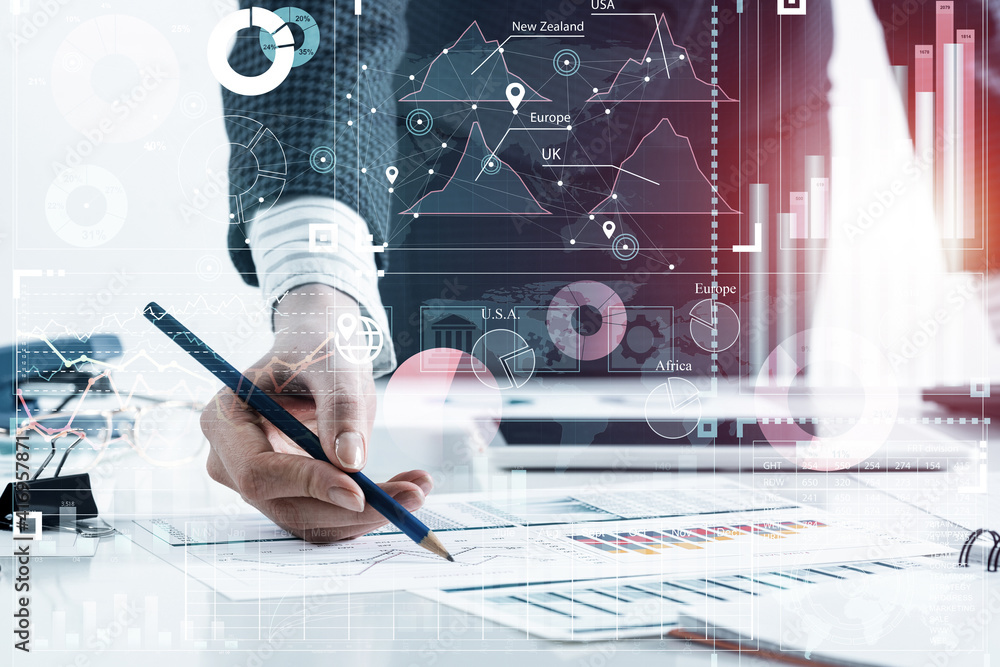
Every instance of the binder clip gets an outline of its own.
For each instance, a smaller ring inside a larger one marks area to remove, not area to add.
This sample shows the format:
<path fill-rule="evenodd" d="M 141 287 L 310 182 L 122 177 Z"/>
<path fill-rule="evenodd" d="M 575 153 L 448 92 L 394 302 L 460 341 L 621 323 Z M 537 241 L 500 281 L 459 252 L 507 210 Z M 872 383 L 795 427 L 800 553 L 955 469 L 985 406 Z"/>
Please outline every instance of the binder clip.
<path fill-rule="evenodd" d="M 82 435 L 66 449 L 52 477 L 42 479 L 38 478 L 55 455 L 55 440 L 51 444 L 53 448 L 31 480 L 8 483 L 0 499 L 0 508 L 4 508 L 0 516 L 0 528 L 23 532 L 31 527 L 21 524 L 21 518 L 30 515 L 41 518 L 41 527 L 72 530 L 82 537 L 97 538 L 113 534 L 116 530 L 98 516 L 99 512 L 93 495 L 89 474 L 59 475 L 71 450 L 83 440 Z M 68 508 L 72 508 L 75 514 L 73 525 L 67 526 L 63 517 Z"/>
<path fill-rule="evenodd" d="M 970 534 L 960 551 L 959 562 L 959 567 L 968 567 L 970 557 L 974 544 L 979 536 L 986 532 L 993 537 L 993 545 L 985 559 L 988 572 L 997 572 L 1000 565 L 1000 535 L 996 531 L 985 529 L 978 529 Z"/>

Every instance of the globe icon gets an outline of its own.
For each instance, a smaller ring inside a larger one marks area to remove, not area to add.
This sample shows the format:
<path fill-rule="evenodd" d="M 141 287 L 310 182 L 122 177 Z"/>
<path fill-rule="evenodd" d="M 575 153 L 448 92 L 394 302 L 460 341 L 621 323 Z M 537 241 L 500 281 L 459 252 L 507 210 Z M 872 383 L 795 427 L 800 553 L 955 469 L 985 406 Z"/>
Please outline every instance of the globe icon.
<path fill-rule="evenodd" d="M 337 321 L 337 334 L 335 338 L 335 347 L 342 357 L 348 362 L 359 365 L 373 362 L 381 352 L 384 344 L 384 335 L 378 325 L 373 319 L 363 316 L 356 316 L 352 314 L 342 314 Z"/>

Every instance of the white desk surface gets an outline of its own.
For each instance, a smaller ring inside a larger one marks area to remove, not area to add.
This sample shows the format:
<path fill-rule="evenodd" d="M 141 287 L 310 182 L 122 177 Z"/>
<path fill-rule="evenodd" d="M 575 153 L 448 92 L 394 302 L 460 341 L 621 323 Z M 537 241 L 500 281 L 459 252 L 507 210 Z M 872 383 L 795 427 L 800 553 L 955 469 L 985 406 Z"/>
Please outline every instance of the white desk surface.
<path fill-rule="evenodd" d="M 92 558 L 34 558 L 31 565 L 31 606 L 34 652 L 29 656 L 14 650 L 14 664 L 73 665 L 301 665 L 328 665 L 342 652 L 352 665 L 395 665 L 417 667 L 509 665 L 513 660 L 532 665 L 567 665 L 587 667 L 634 664 L 636 651 L 655 651 L 658 664 L 710 664 L 710 652 L 669 638 L 574 644 L 543 641 L 404 592 L 243 603 L 230 602 L 137 546 L 122 554 L 106 539 Z M 239 496 L 209 481 L 200 462 L 182 471 L 157 470 L 137 474 L 130 453 L 117 462 L 111 479 L 94 480 L 100 506 L 112 509 L 117 521 L 134 517 L 137 482 L 152 490 L 142 502 L 178 515 L 207 509 L 230 510 Z M 874 502 L 872 489 L 854 480 L 847 492 L 833 480 L 850 476 L 828 473 L 816 502 L 834 511 L 843 506 L 854 513 Z M 946 474 L 873 475 L 866 480 L 907 493 L 949 485 Z M 527 473 L 528 488 L 579 487 L 606 478 L 609 473 Z M 912 531 L 933 530 L 934 522 L 903 502 L 884 500 L 885 516 L 913 518 Z M 377 480 L 392 461 L 374 454 L 369 472 Z M 0 583 L 5 591 L 12 591 L 11 559 L 4 557 Z M 635 481 L 666 473 L 616 473 L 615 482 Z M 13 595 L 3 595 L 0 612 L 10 620 Z M 721 653 L 717 660 L 732 663 L 749 657 Z M 303 633 L 303 618 L 306 625 L 322 624 L 324 631 Z M 1000 480 L 994 471 L 990 476 L 994 491 Z M 969 508 L 945 505 L 960 515 Z M 743 472 L 741 482 L 750 483 L 751 475 Z M 109 480 L 116 489 L 108 493 Z M 798 493 L 794 486 L 784 493 Z"/>

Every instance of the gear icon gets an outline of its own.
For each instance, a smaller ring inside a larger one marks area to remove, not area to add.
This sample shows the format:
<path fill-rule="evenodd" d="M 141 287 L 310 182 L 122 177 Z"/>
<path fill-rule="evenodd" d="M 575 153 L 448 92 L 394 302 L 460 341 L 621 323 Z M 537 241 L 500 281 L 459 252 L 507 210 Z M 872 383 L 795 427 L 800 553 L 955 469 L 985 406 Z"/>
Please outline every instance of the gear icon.
<path fill-rule="evenodd" d="M 650 317 L 643 313 L 639 313 L 630 321 L 623 343 L 620 348 L 622 357 L 630 360 L 640 365 L 650 358 L 660 346 L 656 341 L 667 340 L 669 333 L 669 325 L 659 317 Z"/>

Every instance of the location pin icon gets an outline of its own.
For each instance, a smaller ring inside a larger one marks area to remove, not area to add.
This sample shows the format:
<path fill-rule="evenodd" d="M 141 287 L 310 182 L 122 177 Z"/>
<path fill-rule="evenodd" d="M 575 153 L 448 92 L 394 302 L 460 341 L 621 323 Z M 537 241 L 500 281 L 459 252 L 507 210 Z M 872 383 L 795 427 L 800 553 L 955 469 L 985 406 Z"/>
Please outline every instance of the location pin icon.
<path fill-rule="evenodd" d="M 357 326 L 357 319 L 352 313 L 346 313 L 339 316 L 337 322 L 337 326 L 340 334 L 345 343 L 349 342 L 352 338 Z"/>
<path fill-rule="evenodd" d="M 607 238 L 610 239 L 615 232 L 616 226 L 614 222 L 610 220 L 603 222 L 603 230 Z"/>
<path fill-rule="evenodd" d="M 390 166 L 386 168 L 385 173 L 390 185 L 393 185 L 398 175 L 398 168 L 394 166 Z"/>
<path fill-rule="evenodd" d="M 517 109 L 525 94 L 525 90 L 522 84 L 514 82 L 508 85 L 506 89 L 506 95 L 516 114 Z"/>

